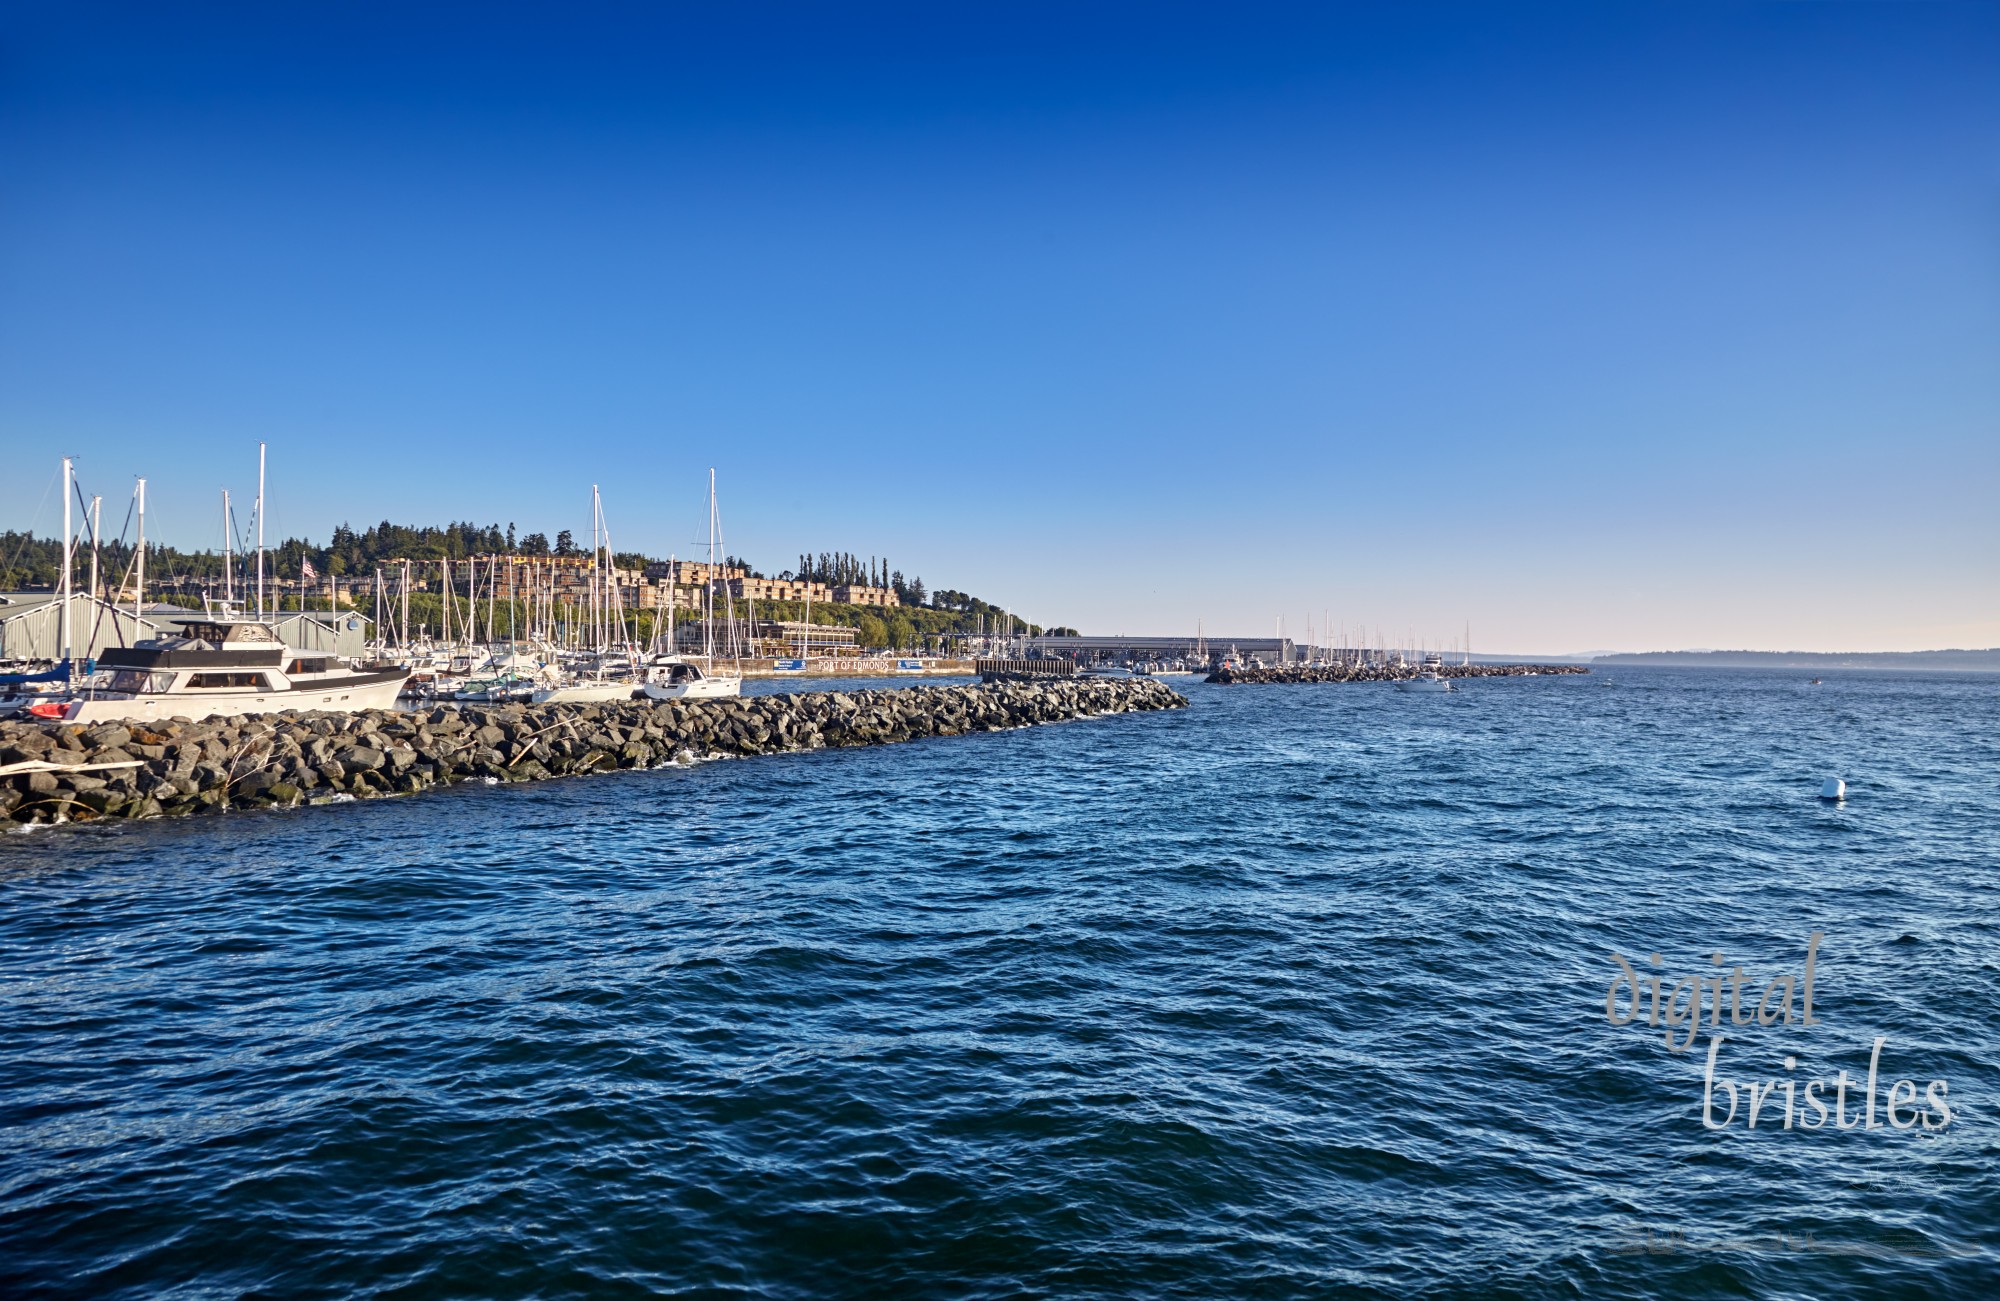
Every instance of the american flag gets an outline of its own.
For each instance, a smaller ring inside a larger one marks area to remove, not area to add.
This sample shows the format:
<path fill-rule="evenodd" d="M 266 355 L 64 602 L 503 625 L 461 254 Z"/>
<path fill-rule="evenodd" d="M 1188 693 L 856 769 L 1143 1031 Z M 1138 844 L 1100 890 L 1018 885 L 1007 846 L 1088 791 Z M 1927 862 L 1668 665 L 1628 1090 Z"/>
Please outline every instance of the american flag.
<path fill-rule="evenodd" d="M 317 580 L 318 576 L 315 568 L 309 559 L 304 559 L 302 563 L 301 574 L 303 581 L 312 582 Z"/>

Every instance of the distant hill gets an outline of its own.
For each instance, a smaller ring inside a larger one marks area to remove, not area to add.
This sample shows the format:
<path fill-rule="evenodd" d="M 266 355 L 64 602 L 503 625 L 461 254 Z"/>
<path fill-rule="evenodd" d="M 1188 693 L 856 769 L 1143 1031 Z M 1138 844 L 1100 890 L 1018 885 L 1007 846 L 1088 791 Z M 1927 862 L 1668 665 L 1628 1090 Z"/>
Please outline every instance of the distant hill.
<path fill-rule="evenodd" d="M 1824 669 L 1896 669 L 1900 670 L 2000 672 L 2000 648 L 1990 649 L 1954 649 L 1910 652 L 1777 652 L 1733 650 L 1673 651 L 1605 654 L 1592 657 L 1591 664 L 1606 665 Z"/>

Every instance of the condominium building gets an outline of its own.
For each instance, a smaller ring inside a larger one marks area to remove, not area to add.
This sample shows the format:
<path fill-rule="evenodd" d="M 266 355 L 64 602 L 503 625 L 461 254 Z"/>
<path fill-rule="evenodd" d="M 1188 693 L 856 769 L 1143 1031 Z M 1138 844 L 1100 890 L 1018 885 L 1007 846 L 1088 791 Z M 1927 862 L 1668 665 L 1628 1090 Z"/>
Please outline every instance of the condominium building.
<path fill-rule="evenodd" d="M 832 589 L 826 584 L 805 581 L 744 577 L 736 577 L 727 581 L 730 594 L 737 599 L 826 603 L 833 600 Z"/>
<path fill-rule="evenodd" d="M 700 587 L 710 582 L 735 580 L 747 577 L 748 570 L 740 566 L 712 565 L 700 562 L 674 560 L 654 563 L 645 566 L 644 577 L 654 583 L 667 583 L 682 587 Z"/>
<path fill-rule="evenodd" d="M 837 603 L 885 607 L 898 607 L 901 603 L 894 589 L 862 585 L 839 585 L 832 588 L 832 600 Z"/>

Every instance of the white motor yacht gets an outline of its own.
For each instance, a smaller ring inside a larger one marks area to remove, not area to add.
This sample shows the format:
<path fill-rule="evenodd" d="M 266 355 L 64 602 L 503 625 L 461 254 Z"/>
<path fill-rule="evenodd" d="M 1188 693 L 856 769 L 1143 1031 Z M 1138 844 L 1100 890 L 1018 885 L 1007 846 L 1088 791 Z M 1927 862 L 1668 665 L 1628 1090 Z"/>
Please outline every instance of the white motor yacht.
<path fill-rule="evenodd" d="M 98 672 L 85 687 L 27 710 L 36 717 L 68 723 L 248 715 L 294 711 L 352 712 L 392 708 L 411 670 L 401 666 L 354 670 L 330 653 L 287 648 L 273 625 L 225 609 L 178 621 L 182 635 L 141 641 L 131 648 L 109 648 L 97 658 Z"/>
<path fill-rule="evenodd" d="M 1450 692 L 1454 690 L 1452 683 L 1441 674 L 1442 658 L 1433 654 L 1424 660 L 1421 670 L 1415 677 L 1396 681 L 1397 690 L 1412 692 Z"/>

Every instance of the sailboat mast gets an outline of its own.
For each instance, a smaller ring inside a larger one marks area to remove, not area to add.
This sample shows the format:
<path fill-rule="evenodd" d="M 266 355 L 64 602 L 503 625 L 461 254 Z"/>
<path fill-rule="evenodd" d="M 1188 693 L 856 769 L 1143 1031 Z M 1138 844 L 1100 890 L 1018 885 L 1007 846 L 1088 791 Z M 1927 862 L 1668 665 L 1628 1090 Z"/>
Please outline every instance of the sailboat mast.
<path fill-rule="evenodd" d="M 60 638 L 64 663 L 67 668 L 72 656 L 71 599 L 71 573 L 73 566 L 72 514 L 73 478 L 72 458 L 65 457 L 62 461 L 64 513 L 64 555 L 60 586 L 61 600 L 60 623 Z"/>
<path fill-rule="evenodd" d="M 704 655 L 712 664 L 714 650 L 714 602 L 716 525 L 715 471 L 712 466 L 710 472 L 709 514 L 705 600 Z"/>
<path fill-rule="evenodd" d="M 91 558 L 91 577 L 89 590 L 93 603 L 101 597 L 99 566 L 101 511 L 101 496 L 93 495 L 91 500 L 90 523 L 92 537 Z M 96 621 L 96 616 L 94 612 L 93 625 Z"/>
<path fill-rule="evenodd" d="M 140 477 L 137 481 L 137 516 L 136 577 L 134 613 L 135 620 L 143 618 L 143 608 L 145 581 L 146 546 L 145 533 L 145 517 L 146 479 Z M 135 638 L 139 632 L 135 626 Z"/>
<path fill-rule="evenodd" d="M 588 607 L 586 615 L 592 640 L 601 643 L 598 633 L 597 607 L 598 555 L 599 548 L 596 511 L 597 486 L 593 484 L 593 541 L 590 566 L 587 582 L 587 597 Z"/>
<path fill-rule="evenodd" d="M 264 561 L 265 529 L 265 488 L 266 444 L 259 442 L 259 468 L 258 491 L 256 502 L 257 535 L 256 590 L 257 616 L 261 621 L 265 616 L 265 565 Z"/>

